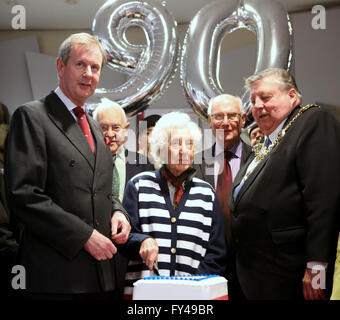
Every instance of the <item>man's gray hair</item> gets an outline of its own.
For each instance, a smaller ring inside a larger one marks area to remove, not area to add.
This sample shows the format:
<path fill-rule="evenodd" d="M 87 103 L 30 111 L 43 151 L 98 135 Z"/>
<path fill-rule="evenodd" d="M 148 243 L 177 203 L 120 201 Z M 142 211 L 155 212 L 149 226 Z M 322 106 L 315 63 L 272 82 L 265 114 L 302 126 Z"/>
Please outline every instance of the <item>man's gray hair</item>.
<path fill-rule="evenodd" d="M 102 98 L 101 101 L 101 102 L 94 110 L 92 115 L 95 121 L 96 120 L 98 123 L 98 116 L 102 110 L 103 111 L 109 109 L 119 110 L 123 116 L 124 122 L 125 124 L 127 121 L 126 115 L 124 110 L 118 103 L 113 101 L 106 98 Z"/>
<path fill-rule="evenodd" d="M 296 90 L 298 98 L 302 101 L 302 96 L 297 87 L 296 82 L 293 76 L 288 72 L 284 69 L 280 68 L 268 68 L 253 75 L 249 77 L 245 80 L 245 87 L 247 90 L 251 90 L 252 86 L 258 82 L 259 81 L 266 77 L 272 77 L 280 84 L 282 92 L 283 91 L 287 91 L 292 88 Z"/>
<path fill-rule="evenodd" d="M 97 45 L 102 55 L 102 67 L 105 65 L 107 60 L 105 51 L 101 44 L 95 37 L 90 34 L 86 33 L 76 33 L 71 35 L 63 41 L 59 48 L 58 56 L 63 62 L 66 66 L 72 48 L 76 45 L 83 45 L 88 46 Z"/>
<path fill-rule="evenodd" d="M 215 97 L 210 99 L 208 105 L 208 109 L 207 111 L 208 115 L 211 115 L 212 108 L 214 104 L 225 101 L 235 100 L 237 103 L 239 107 L 239 111 L 241 114 L 242 110 L 242 101 L 240 97 L 227 94 L 220 94 L 222 95 L 215 96 Z"/>
<path fill-rule="evenodd" d="M 160 166 L 166 163 L 167 159 L 163 159 L 162 155 L 164 155 L 165 147 L 167 150 L 170 135 L 172 130 L 181 129 L 187 129 L 190 133 L 191 138 L 193 139 L 194 145 L 194 149 L 197 153 L 201 145 L 202 137 L 202 133 L 200 129 L 197 124 L 190 119 L 189 115 L 183 112 L 171 112 L 162 116 L 158 121 L 152 131 L 149 138 L 150 144 L 150 153 L 155 163 Z"/>

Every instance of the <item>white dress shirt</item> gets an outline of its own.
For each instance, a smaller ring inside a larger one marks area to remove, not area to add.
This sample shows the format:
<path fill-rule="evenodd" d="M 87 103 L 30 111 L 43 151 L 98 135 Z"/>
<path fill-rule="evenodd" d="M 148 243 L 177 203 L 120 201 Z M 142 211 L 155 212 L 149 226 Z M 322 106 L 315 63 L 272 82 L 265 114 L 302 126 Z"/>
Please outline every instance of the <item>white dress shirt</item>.
<path fill-rule="evenodd" d="M 73 111 L 72 110 L 77 107 L 63 92 L 60 88 L 59 85 L 54 91 L 61 100 L 65 105 L 70 112 L 73 117 L 77 123 L 78 120 Z M 85 112 L 84 106 L 81 107 L 84 109 Z"/>

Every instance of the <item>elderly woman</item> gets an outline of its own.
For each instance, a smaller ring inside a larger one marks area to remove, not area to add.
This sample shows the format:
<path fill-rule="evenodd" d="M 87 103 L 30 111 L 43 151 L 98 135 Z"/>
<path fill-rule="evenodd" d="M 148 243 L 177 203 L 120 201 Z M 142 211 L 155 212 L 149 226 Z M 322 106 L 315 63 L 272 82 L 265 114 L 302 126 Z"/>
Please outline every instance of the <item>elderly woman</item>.
<path fill-rule="evenodd" d="M 150 235 L 157 241 L 159 248 L 158 260 L 159 274 L 166 276 L 184 274 L 218 274 L 223 273 L 226 253 L 225 238 L 222 216 L 216 195 L 212 187 L 204 181 L 194 177 L 196 171 L 193 167 L 194 152 L 201 144 L 201 132 L 197 125 L 191 121 L 187 114 L 179 112 L 171 112 L 161 117 L 152 131 L 150 138 L 151 155 L 160 166 L 160 170 L 144 172 L 135 176 L 129 181 L 124 194 L 123 205 L 129 214 L 133 231 Z M 132 293 L 133 282 L 143 277 L 155 275 L 154 271 L 149 271 L 145 264 L 140 261 L 129 261 L 126 279 L 125 298 L 129 298 Z"/>

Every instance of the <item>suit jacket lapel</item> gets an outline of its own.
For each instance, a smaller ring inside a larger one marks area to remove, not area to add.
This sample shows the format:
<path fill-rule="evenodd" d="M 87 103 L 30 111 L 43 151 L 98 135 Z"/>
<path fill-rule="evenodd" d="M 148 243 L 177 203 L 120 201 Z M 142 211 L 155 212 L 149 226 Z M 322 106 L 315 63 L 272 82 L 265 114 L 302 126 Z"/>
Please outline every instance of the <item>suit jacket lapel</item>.
<path fill-rule="evenodd" d="M 235 206 L 236 206 L 242 197 L 243 195 L 252 184 L 265 165 L 269 157 L 269 155 L 267 155 L 267 157 L 260 162 L 255 168 L 248 178 L 244 183 L 242 187 L 239 192 L 235 202 Z"/>
<path fill-rule="evenodd" d="M 46 107 L 48 115 L 52 121 L 69 140 L 78 150 L 84 157 L 88 162 L 92 169 L 94 169 L 95 157 L 91 150 L 87 141 L 84 136 L 84 135 L 79 126 L 75 121 L 69 111 L 63 103 L 56 94 L 53 92 L 46 97 Z"/>
<path fill-rule="evenodd" d="M 252 148 L 244 142 L 242 140 L 242 152 L 241 157 L 240 168 L 242 168 L 246 163 L 249 157 L 252 153 Z"/>
<path fill-rule="evenodd" d="M 96 147 L 95 160 L 95 169 L 94 184 L 94 188 L 96 187 L 96 183 L 100 177 L 98 174 L 103 172 L 102 168 L 106 166 L 107 165 L 102 162 L 105 158 L 105 153 L 109 154 L 110 159 L 112 159 L 112 156 L 108 146 L 106 145 L 104 141 L 104 137 L 102 131 L 99 126 L 96 122 L 92 117 L 87 115 L 87 117 L 91 130 L 93 138 L 95 142 Z M 113 167 L 113 163 L 112 161 L 112 165 Z"/>
<path fill-rule="evenodd" d="M 214 168 L 215 154 L 216 144 L 214 144 L 210 149 L 206 150 L 203 151 L 203 161 L 201 170 L 203 171 L 202 173 L 205 178 L 205 180 L 211 184 L 214 188 L 215 190 L 214 172 Z M 252 154 L 252 149 L 247 144 L 242 141 L 242 152 L 241 156 L 240 169 L 244 166 Z M 209 173 L 211 174 L 206 174 Z"/>
<path fill-rule="evenodd" d="M 96 162 L 95 166 L 97 167 L 100 160 L 104 152 L 107 152 L 109 148 L 105 143 L 103 134 L 101 130 L 94 119 L 90 116 L 86 115 L 90 126 L 94 141 L 96 142 L 96 152 L 95 154 Z"/>
<path fill-rule="evenodd" d="M 253 158 L 254 157 L 249 157 L 249 153 L 248 156 L 249 160 L 247 165 L 243 166 L 236 178 L 232 186 L 232 189 L 230 193 L 229 200 L 229 205 L 231 210 L 235 210 L 234 209 L 244 194 L 254 181 L 255 179 L 264 167 L 266 163 L 271 155 L 271 153 L 270 153 L 259 163 L 245 182 L 240 190 L 236 199 L 236 201 L 234 201 L 233 196 L 234 190 L 240 183 L 247 170 L 248 167 Z M 285 122 L 283 127 L 286 127 L 289 122 L 298 112 L 300 108 L 300 106 L 296 106 L 292 111 Z M 275 150 L 271 151 L 275 153 Z M 241 165 L 242 163 L 242 157 L 241 159 Z"/>
<path fill-rule="evenodd" d="M 236 207 L 243 195 L 248 189 L 252 184 L 265 165 L 267 161 L 270 156 L 270 154 L 268 154 L 254 169 L 239 191 L 239 192 L 235 202 L 233 198 L 234 190 L 240 183 L 241 183 L 242 179 L 246 173 L 248 167 L 254 158 L 255 157 L 248 157 L 248 161 L 246 165 L 243 166 L 240 170 L 233 183 L 231 193 L 230 191 L 228 202 L 229 200 L 229 206 L 232 211 Z"/>

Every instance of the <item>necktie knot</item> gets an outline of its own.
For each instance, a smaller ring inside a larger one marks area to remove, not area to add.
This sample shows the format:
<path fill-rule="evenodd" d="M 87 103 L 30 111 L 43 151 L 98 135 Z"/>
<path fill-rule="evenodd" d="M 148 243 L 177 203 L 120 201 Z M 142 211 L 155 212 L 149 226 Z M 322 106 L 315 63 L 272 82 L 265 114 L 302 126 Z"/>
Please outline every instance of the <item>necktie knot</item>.
<path fill-rule="evenodd" d="M 269 137 L 266 138 L 265 147 L 268 148 L 272 143 Z"/>
<path fill-rule="evenodd" d="M 72 110 L 74 114 L 75 114 L 78 119 L 85 114 L 85 111 L 79 106 L 76 107 L 72 109 Z"/>
<path fill-rule="evenodd" d="M 234 156 L 234 154 L 233 153 L 229 151 L 225 151 L 224 153 L 226 161 L 229 162 Z"/>

